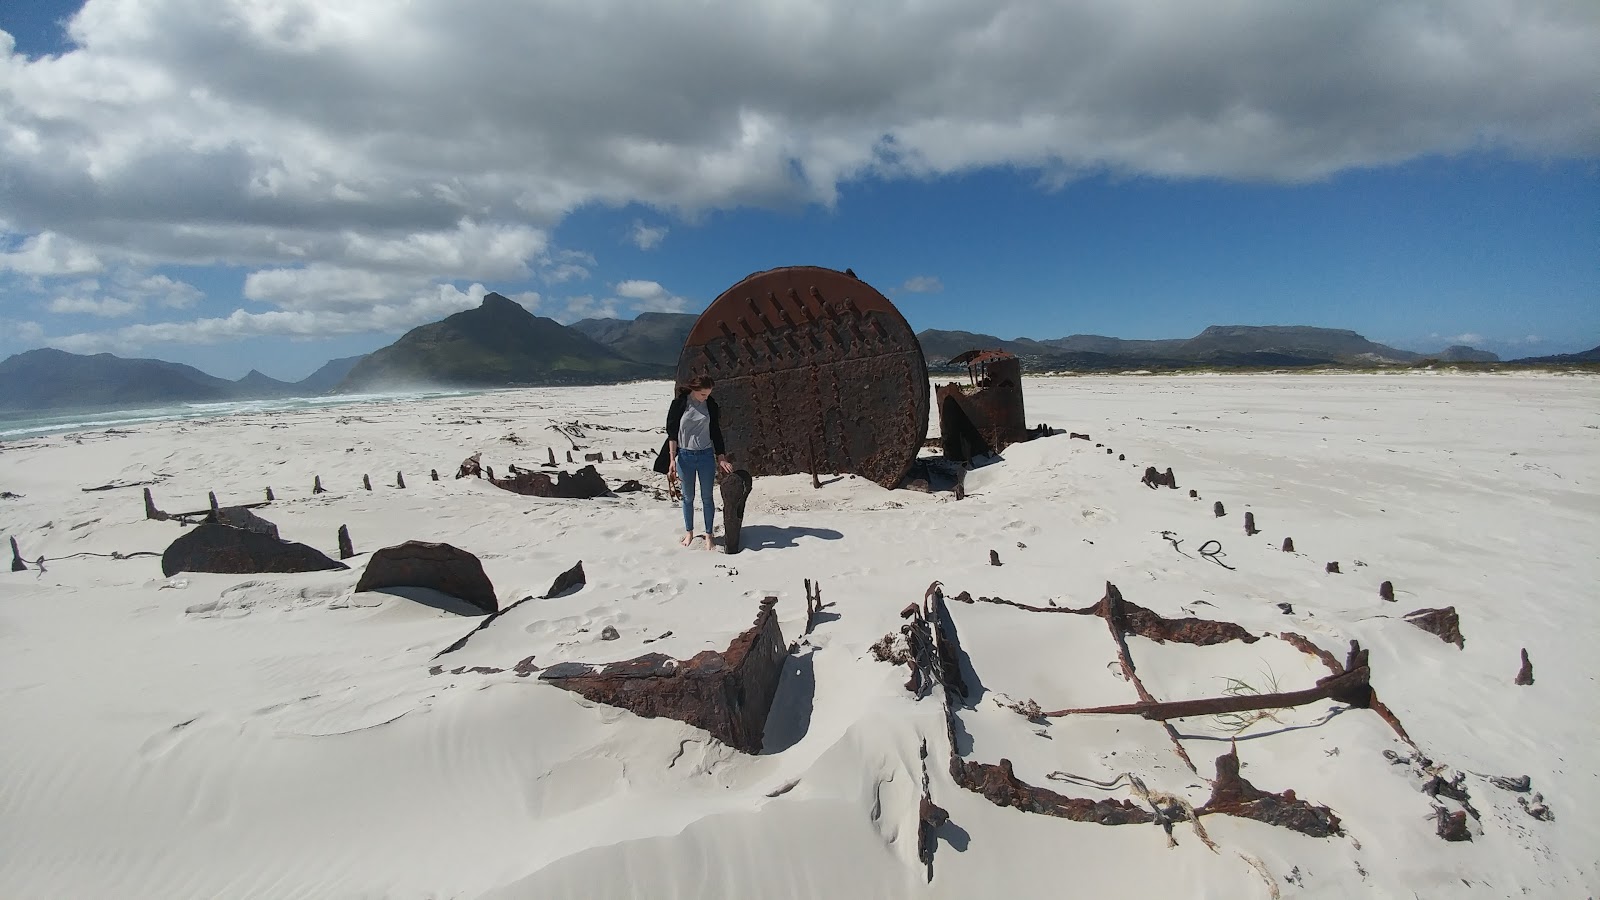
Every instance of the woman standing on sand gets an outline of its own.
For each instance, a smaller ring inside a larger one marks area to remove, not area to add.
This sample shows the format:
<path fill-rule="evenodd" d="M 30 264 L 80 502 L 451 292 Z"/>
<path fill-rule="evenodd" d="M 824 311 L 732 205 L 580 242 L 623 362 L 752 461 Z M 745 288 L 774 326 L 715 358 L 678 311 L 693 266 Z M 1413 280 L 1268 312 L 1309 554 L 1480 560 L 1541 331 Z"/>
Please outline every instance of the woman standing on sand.
<path fill-rule="evenodd" d="M 717 472 L 730 473 L 733 467 L 726 457 L 718 404 L 711 397 L 714 381 L 709 376 L 697 376 L 678 388 L 677 395 L 669 407 L 666 426 L 668 438 L 668 475 L 682 478 L 682 502 L 685 530 L 681 543 L 686 547 L 691 545 L 695 536 L 693 519 L 695 486 L 698 481 L 705 528 L 705 550 L 714 550 L 713 524 L 715 509 L 713 495 L 713 486 Z"/>

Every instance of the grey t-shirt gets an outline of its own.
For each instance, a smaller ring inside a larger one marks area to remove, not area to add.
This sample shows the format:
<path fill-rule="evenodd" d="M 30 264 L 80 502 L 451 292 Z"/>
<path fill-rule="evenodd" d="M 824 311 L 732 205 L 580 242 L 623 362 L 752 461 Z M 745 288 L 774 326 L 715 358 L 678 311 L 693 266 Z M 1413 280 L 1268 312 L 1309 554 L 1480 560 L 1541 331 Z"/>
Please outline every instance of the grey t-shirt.
<path fill-rule="evenodd" d="M 680 449 L 695 451 L 708 449 L 713 446 L 710 428 L 710 416 L 706 404 L 695 399 L 691 396 L 687 400 L 680 422 L 678 444 Z"/>

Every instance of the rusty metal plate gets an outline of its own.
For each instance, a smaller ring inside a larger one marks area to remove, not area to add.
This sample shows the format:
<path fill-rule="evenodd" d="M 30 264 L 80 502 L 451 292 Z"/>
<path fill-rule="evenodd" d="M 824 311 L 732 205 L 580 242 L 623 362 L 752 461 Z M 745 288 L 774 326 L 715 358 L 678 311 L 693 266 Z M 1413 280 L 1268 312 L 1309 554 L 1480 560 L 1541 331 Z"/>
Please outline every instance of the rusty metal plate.
<path fill-rule="evenodd" d="M 698 319 L 681 354 L 677 372 L 680 383 L 702 373 L 715 379 L 726 446 L 735 464 L 757 476 L 809 473 L 854 473 L 890 488 L 897 487 L 911 466 L 928 430 L 929 380 L 920 344 L 908 323 L 888 299 L 854 275 L 818 267 L 787 267 L 753 274 L 721 294 Z"/>

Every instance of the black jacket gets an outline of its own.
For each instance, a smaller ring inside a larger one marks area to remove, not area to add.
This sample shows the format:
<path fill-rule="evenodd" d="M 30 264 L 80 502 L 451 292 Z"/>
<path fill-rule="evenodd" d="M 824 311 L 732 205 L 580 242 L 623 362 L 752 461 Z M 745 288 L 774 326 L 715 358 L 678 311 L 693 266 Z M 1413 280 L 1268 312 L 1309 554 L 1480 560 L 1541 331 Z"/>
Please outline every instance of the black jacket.
<path fill-rule="evenodd" d="M 677 395 L 669 407 L 666 423 L 666 431 L 668 438 L 664 440 L 653 468 L 659 474 L 667 474 L 669 467 L 668 455 L 670 443 L 677 440 L 682 417 L 688 401 L 688 393 Z M 708 398 L 706 404 L 710 421 L 710 432 L 714 450 L 719 456 L 725 453 L 724 439 L 720 426 L 720 410 L 715 398 Z"/>

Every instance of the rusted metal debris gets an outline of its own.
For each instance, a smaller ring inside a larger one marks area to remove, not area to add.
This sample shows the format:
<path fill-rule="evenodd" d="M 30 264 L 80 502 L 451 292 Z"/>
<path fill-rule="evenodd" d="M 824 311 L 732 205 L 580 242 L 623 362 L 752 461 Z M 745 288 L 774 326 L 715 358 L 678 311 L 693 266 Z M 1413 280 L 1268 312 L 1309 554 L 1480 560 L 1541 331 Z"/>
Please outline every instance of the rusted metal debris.
<path fill-rule="evenodd" d="M 167 578 L 180 572 L 200 572 L 234 574 L 282 573 L 341 570 L 347 566 L 306 545 L 285 541 L 266 533 L 232 526 L 213 520 L 201 524 L 173 541 L 162 554 L 162 572 Z"/>
<path fill-rule="evenodd" d="M 1252 536 L 1259 533 L 1259 529 L 1257 529 L 1253 512 L 1246 512 L 1244 516 L 1244 528 L 1247 536 Z"/>
<path fill-rule="evenodd" d="M 1027 611 L 1105 617 L 1113 591 L 1120 609 L 1121 626 L 1128 634 L 1135 634 L 1160 643 L 1167 641 L 1206 646 L 1238 640 L 1249 644 L 1260 639 L 1235 623 L 1189 617 L 1178 619 L 1169 619 L 1134 603 L 1123 600 L 1115 585 L 1107 583 L 1107 596 L 1093 606 L 1080 609 L 1065 607 L 1038 607 L 996 597 L 973 597 L 965 590 L 949 599 L 964 603 L 983 602 L 1009 606 Z"/>
<path fill-rule="evenodd" d="M 499 609 L 498 600 L 492 583 L 484 571 L 480 561 L 474 554 L 445 543 L 408 541 L 399 545 L 383 548 L 373 553 L 356 587 L 357 592 L 380 590 L 391 587 L 425 587 L 464 601 L 488 614 L 495 614 Z"/>
<path fill-rule="evenodd" d="M 1514 682 L 1517 686 L 1528 686 L 1534 684 L 1533 668 L 1526 648 L 1521 648 L 1521 666 Z"/>
<path fill-rule="evenodd" d="M 557 576 L 550 587 L 540 599 L 548 599 L 557 597 L 571 589 L 586 584 L 586 576 L 581 559 L 573 567 Z"/>
<path fill-rule="evenodd" d="M 465 477 L 482 477 L 481 451 L 471 455 L 462 462 L 455 476 L 458 479 Z"/>
<path fill-rule="evenodd" d="M 688 336 L 676 370 L 680 383 L 700 374 L 713 377 L 724 416 L 723 428 L 729 457 L 754 476 L 826 472 L 858 474 L 886 487 L 897 487 L 906 474 L 928 429 L 929 383 L 921 347 L 906 320 L 886 297 L 852 275 L 820 267 L 796 266 L 754 273 L 722 293 L 702 314 Z"/>
<path fill-rule="evenodd" d="M 1228 695 L 1203 699 L 1170 701 L 1142 701 L 1138 703 L 1086 708 L 1067 709 L 1042 712 L 1045 717 L 1092 714 L 1132 714 L 1159 721 L 1177 718 L 1215 715 L 1255 710 L 1288 708 L 1330 699 L 1358 707 L 1366 706 L 1369 693 L 1370 670 L 1366 665 L 1344 673 L 1326 676 L 1318 681 L 1316 687 L 1300 691 L 1264 694 Z"/>
<path fill-rule="evenodd" d="M 1011 760 L 1002 758 L 997 765 L 964 760 L 952 753 L 951 774 L 956 783 L 983 796 L 997 806 L 1010 807 L 1028 812 L 1105 825 L 1148 824 L 1155 820 L 1154 814 L 1125 800 L 1072 798 L 1022 781 L 1016 777 Z"/>
<path fill-rule="evenodd" d="M 1451 812 L 1441 805 L 1435 808 L 1437 827 L 1437 835 L 1444 840 L 1452 842 L 1470 842 L 1473 837 L 1467 826 L 1467 814 L 1463 811 L 1457 811 Z"/>
<path fill-rule="evenodd" d="M 809 635 L 815 626 L 817 617 L 824 608 L 821 598 L 820 581 L 814 585 L 810 578 L 804 580 L 804 585 L 807 608 L 807 617 L 804 633 Z"/>
<path fill-rule="evenodd" d="M 21 557 L 16 538 L 13 536 L 9 538 L 10 548 L 12 552 L 11 571 L 14 572 L 25 571 L 27 568 Z"/>
<path fill-rule="evenodd" d="M 919 859 L 926 867 L 928 882 L 932 881 L 934 856 L 937 846 L 937 829 L 950 820 L 947 811 L 933 802 L 931 795 L 931 783 L 926 762 L 928 754 L 927 740 L 923 738 L 920 754 L 922 771 L 922 792 L 919 805 L 918 822 L 918 851 Z"/>
<path fill-rule="evenodd" d="M 1356 641 L 1351 641 L 1345 664 L 1341 664 L 1333 654 L 1319 647 L 1307 637 L 1293 632 L 1281 632 L 1278 637 L 1305 653 L 1317 657 L 1331 673 L 1337 675 L 1357 666 L 1367 664 L 1368 654 Z M 1369 686 L 1366 706 L 1386 722 L 1401 740 L 1416 750 L 1416 744 L 1410 737 L 1397 717 L 1379 698 L 1376 691 Z"/>
<path fill-rule="evenodd" d="M 1221 501 L 1215 501 L 1213 509 L 1214 517 L 1220 518 L 1225 516 L 1225 507 Z"/>
<path fill-rule="evenodd" d="M 960 786 L 980 794 L 997 805 L 1084 822 L 1111 825 L 1160 823 L 1169 832 L 1174 821 L 1194 820 L 1202 839 L 1211 844 L 1197 822 L 1199 816 L 1211 814 L 1242 816 L 1321 837 L 1342 834 L 1339 819 L 1330 809 L 1299 800 L 1291 789 L 1280 794 L 1261 791 L 1239 776 L 1237 754 L 1232 751 L 1217 760 L 1218 777 L 1207 805 L 1193 810 L 1173 799 L 1147 790 L 1132 777 L 1129 783 L 1151 809 L 1145 809 L 1124 800 L 1074 798 L 1019 780 L 1009 759 L 1002 758 L 997 765 L 965 760 L 957 753 L 955 699 L 958 691 L 965 697 L 965 687 L 954 682 L 947 672 L 959 673 L 964 655 L 940 585 L 936 580 L 926 592 L 923 605 L 912 604 L 901 613 L 928 630 L 936 658 L 949 664 L 941 666 L 951 776 Z M 1107 596 L 1096 608 L 1105 608 L 1107 620 L 1117 638 L 1126 670 L 1133 672 L 1117 622 L 1121 597 L 1109 583 Z M 1366 654 L 1353 644 L 1349 668 L 1367 671 Z M 1065 610 L 1024 607 L 1041 611 L 1088 613 L 1094 610 Z M 965 592 L 954 599 L 973 602 Z M 1134 678 L 1142 697 L 1150 696 Z"/>
<path fill-rule="evenodd" d="M 1336 561 L 1328 562 L 1325 566 L 1325 572 L 1328 574 L 1341 574 L 1340 564 Z"/>
<path fill-rule="evenodd" d="M 1176 489 L 1175 477 L 1170 467 L 1163 473 L 1152 466 L 1146 468 L 1141 483 L 1150 488 L 1155 489 L 1163 486 Z"/>
<path fill-rule="evenodd" d="M 1199 815 L 1218 813 L 1251 819 L 1290 829 L 1315 837 L 1342 836 L 1339 817 L 1328 807 L 1311 804 L 1296 797 L 1292 788 L 1279 794 L 1262 791 L 1240 776 L 1237 752 L 1235 747 L 1216 759 L 1216 775 L 1211 796 L 1204 806 L 1195 811 Z"/>
<path fill-rule="evenodd" d="M 1027 428 L 1021 382 L 1021 361 L 1007 350 L 968 350 L 948 361 L 950 365 L 967 365 L 969 384 L 953 382 L 938 386 L 935 391 L 943 454 L 946 459 L 966 463 L 977 457 L 1001 452 L 1006 446 L 1027 440 L 1032 436 Z"/>
<path fill-rule="evenodd" d="M 570 474 L 564 471 L 554 472 L 554 479 L 550 474 L 523 469 L 512 465 L 507 476 L 503 478 L 488 478 L 496 487 L 516 493 L 529 496 L 586 499 L 610 493 L 608 487 L 593 465 L 588 465 Z"/>
<path fill-rule="evenodd" d="M 1379 587 L 1379 595 L 1381 599 L 1390 602 L 1395 602 L 1394 589 L 1391 581 L 1383 581 Z"/>
<path fill-rule="evenodd" d="M 1285 537 L 1280 548 L 1282 552 L 1291 553 L 1295 552 L 1295 548 L 1294 543 L 1291 537 Z"/>
<path fill-rule="evenodd" d="M 775 613 L 775 597 L 763 600 L 753 627 L 736 637 L 724 652 L 705 650 L 688 660 L 678 661 L 658 652 L 599 666 L 583 663 L 560 663 L 541 671 L 540 680 L 600 703 L 627 709 L 645 718 L 666 717 L 703 729 L 722 742 L 747 753 L 760 753 L 766 720 L 777 688 L 787 651 Z"/>
<path fill-rule="evenodd" d="M 352 558 L 355 554 L 350 534 L 347 525 L 342 524 L 339 528 L 337 534 L 337 540 L 339 551 L 339 556 L 341 560 Z"/>
<path fill-rule="evenodd" d="M 1458 615 L 1454 607 L 1450 606 L 1442 609 L 1419 609 L 1404 615 L 1406 621 L 1423 630 L 1434 634 L 1447 643 L 1453 643 L 1460 649 L 1464 649 L 1464 639 L 1460 632 Z"/>

